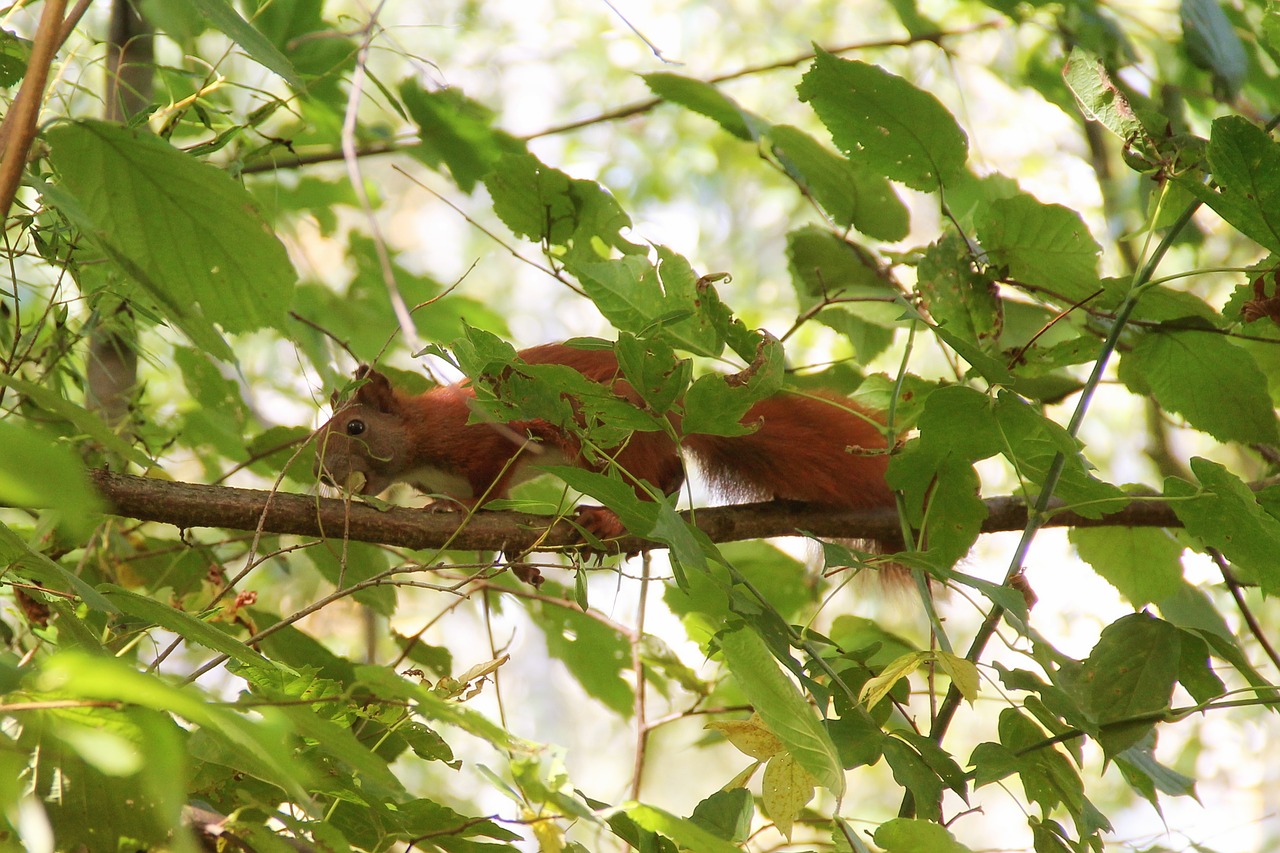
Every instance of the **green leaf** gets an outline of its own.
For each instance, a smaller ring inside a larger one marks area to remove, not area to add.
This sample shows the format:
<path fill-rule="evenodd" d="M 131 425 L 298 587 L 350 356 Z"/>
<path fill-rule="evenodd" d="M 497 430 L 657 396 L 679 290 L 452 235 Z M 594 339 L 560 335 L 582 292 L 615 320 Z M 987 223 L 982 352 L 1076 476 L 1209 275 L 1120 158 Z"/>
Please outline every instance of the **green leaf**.
<path fill-rule="evenodd" d="M 374 545 L 356 542 L 345 542 L 340 550 L 327 548 L 311 549 L 306 555 L 323 577 L 338 588 L 348 587 L 370 579 L 390 567 L 384 550 Z M 352 597 L 357 601 L 383 616 L 390 617 L 395 614 L 397 597 L 396 587 L 391 585 L 378 585 L 355 592 Z"/>
<path fill-rule="evenodd" d="M 1137 742 L 1155 725 L 1155 721 L 1134 719 L 1169 709 L 1179 670 L 1181 631 L 1169 623 L 1144 613 L 1135 613 L 1120 619 L 1103 629 L 1099 640 L 1083 663 L 1081 678 L 1085 708 L 1097 723 L 1105 727 L 1099 734 L 1099 740 L 1108 756 L 1117 755 Z M 1114 725 L 1131 721 L 1133 725 Z"/>
<path fill-rule="evenodd" d="M 800 765 L 812 775 L 817 782 L 839 797 L 844 793 L 844 777 L 838 752 L 809 704 L 796 686 L 783 674 L 763 640 L 750 628 L 743 627 L 719 634 L 717 640 L 730 672 L 756 711 Z"/>
<path fill-rule="evenodd" d="M 717 791 L 698 803 L 689 819 L 694 823 L 718 837 L 733 843 L 742 843 L 748 837 L 755 808 L 751 792 L 742 787 L 733 789 Z"/>
<path fill-rule="evenodd" d="M 1234 344 L 1225 336 L 1208 331 L 1180 330 L 1162 327 L 1144 334 L 1121 362 L 1121 377 L 1137 393 L 1151 394 L 1162 407 L 1184 417 L 1190 426 L 1208 433 L 1223 442 L 1273 443 L 1280 439 L 1266 378 L 1249 352 Z"/>
<path fill-rule="evenodd" d="M 1122 90 L 1113 83 L 1105 66 L 1095 55 L 1076 45 L 1063 68 L 1063 76 L 1085 117 L 1098 122 L 1129 145 L 1145 134 L 1143 125 L 1134 112 Z"/>
<path fill-rule="evenodd" d="M 681 849 L 695 851 L 699 853 L 742 853 L 737 846 L 718 837 L 691 820 L 678 817 L 656 807 L 633 803 L 625 806 L 619 811 L 641 828 L 658 833 L 672 840 Z"/>
<path fill-rule="evenodd" d="M 535 610 L 535 621 L 544 633 L 548 652 L 563 663 L 585 691 L 621 717 L 629 718 L 634 709 L 632 687 L 621 675 L 631 666 L 629 646 L 625 637 L 595 619 L 568 607 L 547 604 Z M 547 589 L 548 593 L 555 595 L 556 589 Z"/>
<path fill-rule="evenodd" d="M 997 350 L 1003 326 L 1003 307 L 994 283 L 990 276 L 974 269 L 968 246 L 959 234 L 949 231 L 944 237 L 927 248 L 920 260 L 917 275 L 918 287 L 929 316 L 938 324 L 945 325 L 951 334 L 959 336 L 988 351 Z"/>
<path fill-rule="evenodd" d="M 935 822 L 917 819 L 897 818 L 881 824 L 874 833 L 874 841 L 888 853 L 972 853 L 969 848 L 955 840 L 954 836 L 944 827 Z"/>
<path fill-rule="evenodd" d="M 832 135 L 838 149 L 892 179 L 919 191 L 935 191 L 962 172 L 967 158 L 967 138 L 948 110 L 931 94 L 874 65 L 839 58 L 820 49 L 797 89 L 801 100 L 811 104 Z"/>
<path fill-rule="evenodd" d="M 943 789 L 942 782 L 938 775 L 912 746 L 895 737 L 885 737 L 882 746 L 885 760 L 892 772 L 895 781 L 903 788 L 912 793 L 919 815 L 926 820 L 937 821 L 942 820 L 940 807 Z"/>
<path fill-rule="evenodd" d="M 1016 708 L 1006 708 L 1000 713 L 999 732 L 1001 745 L 1012 754 L 1017 756 L 1018 776 L 1027 798 L 1048 812 L 1063 803 L 1075 811 L 1083 801 L 1083 781 L 1069 758 L 1053 745 L 1046 745 L 1046 733 L 1028 717 Z"/>
<path fill-rule="evenodd" d="M 1214 95 L 1224 102 L 1232 101 L 1245 83 L 1248 71 L 1248 57 L 1232 23 L 1225 14 L 1218 0 L 1182 0 L 1179 11 L 1184 43 L 1193 63 L 1212 72 Z"/>
<path fill-rule="evenodd" d="M 100 612 L 119 613 L 118 609 L 104 596 L 78 576 L 41 553 L 32 549 L 9 527 L 0 522 L 0 564 L 24 576 L 38 581 L 51 589 L 77 594 L 91 608 Z M 0 424 L 0 442 L 3 442 L 4 424 Z"/>
<path fill-rule="evenodd" d="M 1115 761 L 1130 786 L 1141 793 L 1159 810 L 1158 800 L 1155 795 L 1156 791 L 1171 796 L 1186 796 L 1195 797 L 1195 779 L 1186 776 L 1160 763 L 1154 755 L 1155 736 L 1148 736 L 1144 741 L 1128 749 L 1116 757 Z"/>
<path fill-rule="evenodd" d="M 1198 632 L 1181 629 L 1181 657 L 1179 667 L 1178 681 L 1192 696 L 1199 703 L 1206 702 L 1223 695 L 1226 691 L 1225 683 L 1214 671 L 1209 659 L 1209 645 Z"/>
<path fill-rule="evenodd" d="M 834 223 L 841 228 L 851 227 L 872 238 L 892 242 L 904 239 L 909 232 L 909 212 L 888 181 L 857 160 L 849 159 L 829 150 L 808 134 L 792 126 L 780 125 L 771 128 L 768 133 L 772 153 L 789 176 L 823 208 Z"/>
<path fill-rule="evenodd" d="M 1006 453 L 1033 495 L 1044 485 L 1049 470 L 1056 456 L 1061 453 L 1065 460 L 1054 493 L 1083 516 L 1094 518 L 1120 510 L 1129 500 L 1117 486 L 1099 480 L 1090 473 L 1091 467 L 1082 454 L 1079 443 L 1063 428 L 1012 392 L 1002 391 L 998 397 L 995 411 L 1002 437 L 1007 441 Z"/>
<path fill-rule="evenodd" d="M 401 800 L 407 798 L 408 794 L 401 782 L 391 771 L 386 761 L 376 755 L 347 727 L 319 716 L 312 707 L 289 704 L 282 704 L 279 711 L 290 720 L 299 734 L 315 742 L 323 752 L 345 764 L 352 771 L 359 774 L 362 789 L 385 800 Z"/>
<path fill-rule="evenodd" d="M 242 17 L 227 0 L 184 0 L 209 19 L 214 26 L 242 47 L 251 58 L 282 77 L 295 89 L 301 89 L 305 86 L 291 63 L 268 38 Z"/>
<path fill-rule="evenodd" d="M 1066 304 L 1082 301 L 1099 290 L 1098 261 L 1101 249 L 1078 213 L 1061 205 L 1045 204 L 1028 194 L 1021 193 L 1012 197 L 993 200 L 984 212 L 978 215 L 976 223 L 979 240 L 991 263 L 1007 268 L 1009 277 L 1044 290 Z"/>
<path fill-rule="evenodd" d="M 100 444 L 107 450 L 145 469 L 152 467 L 152 460 L 145 454 L 123 439 L 94 412 L 73 403 L 46 387 L 0 372 L 0 385 L 12 388 L 37 404 L 40 408 L 57 415 Z"/>
<path fill-rule="evenodd" d="M 1172 498 L 1171 505 L 1187 532 L 1208 546 L 1218 549 L 1238 568 L 1257 580 L 1266 595 L 1280 594 L 1280 569 L 1274 557 L 1280 551 L 1280 522 L 1261 507 L 1250 488 L 1222 465 L 1202 458 L 1192 458 L 1191 467 L 1205 491 L 1200 495 L 1191 484 L 1171 477 L 1165 481 L 1165 496 Z"/>
<path fill-rule="evenodd" d="M 574 269 L 586 293 L 600 311 L 615 327 L 648 337 L 649 329 L 669 345 L 706 355 L 718 355 L 721 348 L 703 313 L 704 296 L 686 259 L 664 247 L 659 247 L 657 267 L 644 256 L 632 255 L 610 261 L 577 264 Z"/>
<path fill-rule="evenodd" d="M 1243 234 L 1274 252 L 1280 251 L 1280 146 L 1262 129 L 1241 116 L 1226 116 L 1214 120 L 1206 156 L 1218 189 L 1203 184 L 1198 176 L 1189 175 L 1180 179 L 1179 184 L 1209 206 Z"/>
<path fill-rule="evenodd" d="M 1135 607 L 1159 601 L 1176 592 L 1182 580 L 1181 556 L 1184 546 L 1163 529 L 1112 527 L 1108 528 L 1071 528 L 1069 538 L 1081 558 L 1092 566 L 1097 573 L 1113 585 Z"/>
<path fill-rule="evenodd" d="M 257 708 L 258 719 L 251 719 L 212 702 L 194 687 L 174 687 L 155 676 L 136 671 L 123 662 L 110 657 L 93 656 L 65 650 L 43 662 L 37 684 L 39 689 L 67 696 L 122 702 L 173 713 L 200 727 L 221 742 L 229 745 L 239 753 L 239 768 L 279 787 L 306 810 L 312 805 L 305 788 L 313 779 L 311 768 L 296 757 L 287 739 L 290 733 L 278 712 L 268 708 Z"/>
<path fill-rule="evenodd" d="M 568 248 L 566 262 L 577 275 L 582 264 L 593 264 L 608 256 L 608 248 L 612 247 L 627 255 L 642 253 L 645 249 L 625 240 L 619 232 L 631 226 L 630 219 L 614 198 L 596 182 L 572 178 L 562 171 L 546 165 L 533 155 L 525 152 L 504 152 L 482 179 L 493 201 L 493 210 L 512 232 L 535 241 Z"/>
<path fill-rule="evenodd" d="M 0 87 L 10 87 L 21 81 L 26 72 L 31 52 L 31 41 L 17 36 L 8 30 L 0 29 Z"/>
<path fill-rule="evenodd" d="M 806 309 L 824 299 L 835 297 L 850 298 L 860 297 L 890 299 L 900 295 L 881 275 L 874 256 L 867 250 L 821 227 L 808 225 L 787 234 L 787 256 L 793 284 L 800 299 L 802 309 Z"/>
<path fill-rule="evenodd" d="M 409 151 L 413 156 L 434 168 L 443 163 L 447 167 L 455 182 L 465 192 L 470 193 L 478 182 L 488 173 L 505 153 L 519 153 L 524 150 L 523 143 L 508 134 L 492 127 L 493 113 L 487 107 L 467 97 L 454 87 L 427 92 L 416 80 L 406 80 L 399 89 L 399 93 L 411 117 L 418 126 L 419 144 Z"/>
<path fill-rule="evenodd" d="M 744 435 L 755 431 L 750 425 L 743 425 L 742 420 L 755 403 L 780 392 L 785 372 L 781 345 L 772 344 L 765 350 L 764 363 L 752 368 L 751 380 L 745 385 L 738 385 L 717 374 L 705 374 L 691 384 L 684 398 L 685 415 L 680 427 L 685 434 L 704 434 L 726 436 Z"/>
<path fill-rule="evenodd" d="M 296 276 L 283 245 L 270 231 L 251 196 L 225 173 L 191 158 L 151 134 L 102 122 L 84 121 L 57 125 L 45 132 L 61 190 L 75 202 L 65 212 L 87 236 L 165 308 L 169 316 L 205 348 L 227 358 L 226 344 L 211 344 L 200 324 L 215 323 L 233 334 L 281 324 L 292 297 Z"/>
<path fill-rule="evenodd" d="M 739 106 L 734 100 L 725 95 L 713 84 L 691 78 L 669 73 L 649 73 L 641 76 L 654 95 L 663 100 L 679 105 L 713 120 L 732 135 L 744 141 L 754 141 L 769 128 L 768 123 Z"/>
<path fill-rule="evenodd" d="M 70 525 L 78 532 L 87 532 L 94 522 L 94 515 L 102 510 L 102 501 L 87 479 L 82 461 L 70 448 L 37 431 L 5 421 L 0 423 L 0 446 L 4 449 L 0 456 L 0 504 L 17 507 L 58 510 L 64 523 Z"/>
<path fill-rule="evenodd" d="M 155 600 L 112 585 L 108 584 L 102 587 L 103 594 L 123 612 L 174 632 L 191 642 L 197 643 L 226 655 L 242 663 L 268 670 L 274 669 L 274 665 L 254 650 L 207 622 Z"/>

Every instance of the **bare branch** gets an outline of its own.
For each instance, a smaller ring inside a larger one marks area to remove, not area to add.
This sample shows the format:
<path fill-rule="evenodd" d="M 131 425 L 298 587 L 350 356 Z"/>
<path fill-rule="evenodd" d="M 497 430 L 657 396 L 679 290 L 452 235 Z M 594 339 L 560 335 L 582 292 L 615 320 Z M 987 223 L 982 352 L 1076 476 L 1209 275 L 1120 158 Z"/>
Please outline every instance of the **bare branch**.
<path fill-rule="evenodd" d="M 261 529 L 265 533 L 341 538 L 413 549 L 441 548 L 519 552 L 534 546 L 547 551 L 573 548 L 581 543 L 578 531 L 565 520 L 556 521 L 548 532 L 548 516 L 514 512 L 478 511 L 468 519 L 465 514 L 396 507 L 383 511 L 367 505 L 305 495 L 194 484 L 151 479 L 99 470 L 90 474 L 111 514 L 186 528 L 209 527 L 243 530 Z M 890 540 L 900 532 L 897 514 L 893 509 L 839 510 L 782 501 L 697 509 L 684 512 L 714 543 L 805 534 L 833 538 Z M 1136 499 L 1120 512 L 1093 520 L 1065 511 L 1054 514 L 1045 526 L 1078 526 L 1181 527 L 1169 504 L 1156 499 Z M 989 515 L 982 532 L 1020 530 L 1026 525 L 1027 508 L 1019 498 L 1002 497 L 986 500 Z M 653 548 L 653 543 L 638 537 L 626 537 L 615 543 L 623 553 Z"/>

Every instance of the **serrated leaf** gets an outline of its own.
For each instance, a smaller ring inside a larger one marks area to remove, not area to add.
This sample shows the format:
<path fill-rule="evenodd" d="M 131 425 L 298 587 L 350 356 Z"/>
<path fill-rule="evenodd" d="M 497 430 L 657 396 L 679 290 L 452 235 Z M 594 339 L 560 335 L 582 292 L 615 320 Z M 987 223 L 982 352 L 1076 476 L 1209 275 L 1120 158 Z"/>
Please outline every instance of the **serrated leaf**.
<path fill-rule="evenodd" d="M 1133 720 L 1169 708 L 1179 669 L 1181 632 L 1173 625 L 1144 613 L 1136 613 L 1122 618 L 1103 629 L 1099 640 L 1083 663 L 1081 678 L 1086 709 L 1097 723 L 1105 727 L 1098 737 L 1107 755 L 1113 756 L 1133 745 L 1154 725 L 1154 721 Z M 1134 721 L 1132 726 L 1114 724 Z"/>
<path fill-rule="evenodd" d="M 1226 686 L 1214 670 L 1209 659 L 1209 645 L 1198 633 L 1182 629 L 1181 638 L 1181 657 L 1179 667 L 1178 681 L 1198 703 L 1206 702 L 1223 695 L 1226 691 Z"/>
<path fill-rule="evenodd" d="M 844 776 L 837 750 L 811 707 L 795 685 L 784 675 L 762 639 L 751 629 L 744 627 L 718 634 L 718 643 L 730 671 L 741 689 L 770 730 L 781 740 L 789 753 L 822 785 L 839 797 L 844 793 Z"/>
<path fill-rule="evenodd" d="M 900 294 L 881 277 L 874 257 L 869 251 L 848 240 L 819 227 L 810 225 L 794 230 L 787 235 L 787 258 L 793 284 L 802 308 L 806 309 L 821 301 L 836 297 L 849 298 L 861 297 L 891 299 Z"/>
<path fill-rule="evenodd" d="M 1074 528 L 1069 531 L 1069 538 L 1080 557 L 1136 607 L 1161 600 L 1177 591 L 1182 577 L 1181 554 L 1184 546 L 1165 530 L 1159 529 L 1112 527 L 1108 528 Z"/>
<path fill-rule="evenodd" d="M 524 150 L 523 143 L 506 133 L 492 127 L 493 117 L 492 111 L 453 88 L 427 92 L 416 80 L 406 80 L 400 87 L 399 93 L 410 116 L 418 126 L 419 144 L 410 150 L 411 155 L 435 168 L 443 163 L 460 189 L 467 193 L 492 169 L 504 153 L 518 153 Z"/>
<path fill-rule="evenodd" d="M 311 707 L 288 704 L 283 704 L 278 710 L 290 720 L 299 734 L 314 741 L 322 751 L 344 763 L 353 771 L 361 775 L 361 788 L 379 796 L 399 801 L 407 797 L 407 792 L 400 781 L 391 771 L 386 761 L 371 752 L 350 729 L 320 716 Z"/>
<path fill-rule="evenodd" d="M 1116 486 L 1097 479 L 1091 472 L 1091 466 L 1082 454 L 1079 443 L 1061 426 L 1011 392 L 1001 391 L 997 401 L 996 412 L 1000 430 L 1008 445 L 1006 452 L 1033 494 L 1043 486 L 1056 456 L 1061 453 L 1065 460 L 1054 493 L 1080 514 L 1093 518 L 1118 511 L 1128 503 L 1129 498 Z"/>
<path fill-rule="evenodd" d="M 59 191 L 73 199 L 64 211 L 86 235 L 165 308 L 167 315 L 204 348 L 223 358 L 230 357 L 225 341 L 211 342 L 201 324 L 216 323 L 233 334 L 282 324 L 297 278 L 282 243 L 271 232 L 251 196 L 224 172 L 198 161 L 145 132 L 96 121 L 57 124 L 45 133 L 54 169 L 60 180 Z"/>
<path fill-rule="evenodd" d="M 814 779 L 811 774 L 796 762 L 790 754 L 783 752 L 773 756 L 766 766 L 762 781 L 762 798 L 764 810 L 780 832 L 790 841 L 794 822 L 815 793 Z"/>
<path fill-rule="evenodd" d="M 1171 506 L 1188 533 L 1207 545 L 1218 549 L 1233 563 L 1256 578 L 1265 595 L 1280 594 L 1280 566 L 1276 565 L 1275 555 L 1280 552 L 1280 522 L 1264 510 L 1246 484 L 1220 464 L 1201 458 L 1192 458 L 1190 467 L 1206 491 L 1198 496 L 1192 484 L 1172 478 L 1165 481 L 1165 496 L 1172 498 Z"/>
<path fill-rule="evenodd" d="M 1179 10 L 1184 42 L 1189 56 L 1194 63 L 1211 71 L 1215 96 L 1226 102 L 1233 101 L 1243 85 L 1248 74 L 1248 58 L 1235 28 L 1224 12 L 1218 0 L 1182 0 Z"/>
<path fill-rule="evenodd" d="M 602 623 L 570 608 L 547 606 L 538 608 L 535 621 L 544 633 L 548 652 L 565 665 L 585 692 L 623 718 L 629 717 L 633 710 L 633 694 L 631 686 L 622 676 L 622 672 L 630 668 L 629 646 L 625 638 Z"/>
<path fill-rule="evenodd" d="M 874 173 L 865 165 L 831 151 L 803 131 L 786 124 L 770 128 L 768 136 L 773 153 L 788 175 L 821 206 L 836 225 L 845 228 L 851 227 L 872 238 L 892 242 L 906 238 L 909 228 L 909 212 L 886 178 Z"/>
<path fill-rule="evenodd" d="M 8 30 L 0 29 L 0 87 L 10 87 L 21 81 L 25 73 L 31 54 L 32 44 L 30 40 L 21 38 Z"/>
<path fill-rule="evenodd" d="M 1097 56 L 1079 46 L 1075 46 L 1063 68 L 1063 77 L 1086 118 L 1097 121 L 1129 145 L 1145 133 L 1141 122 L 1135 114 L 1125 95 L 1111 80 L 1105 66 Z"/>
<path fill-rule="evenodd" d="M 1207 152 L 1207 159 L 1217 188 L 1204 184 L 1198 175 L 1186 175 L 1178 184 L 1205 203 L 1243 234 L 1274 252 L 1280 251 L 1280 146 L 1262 129 L 1241 116 L 1225 116 L 1214 120 Z"/>
<path fill-rule="evenodd" d="M 927 248 L 920 260 L 917 273 L 918 287 L 929 316 L 937 323 L 945 325 L 952 334 L 962 337 L 989 352 L 997 348 L 1003 326 L 1003 307 L 991 276 L 974 270 L 968 248 L 961 237 L 952 231 L 941 239 Z"/>
<path fill-rule="evenodd" d="M 566 263 L 576 275 L 583 264 L 595 264 L 608 255 L 610 246 L 627 255 L 642 253 L 645 249 L 625 240 L 619 232 L 631 226 L 630 218 L 612 196 L 596 182 L 573 178 L 562 171 L 545 164 L 528 152 L 504 152 L 482 179 L 492 199 L 494 211 L 513 233 L 533 240 L 567 248 Z"/>
<path fill-rule="evenodd" d="M 820 49 L 797 89 L 801 100 L 811 104 L 832 135 L 838 149 L 892 179 L 921 191 L 935 191 L 962 172 L 967 158 L 967 138 L 949 111 L 931 94 L 874 65 L 839 58 Z"/>
<path fill-rule="evenodd" d="M 1162 407 L 1185 418 L 1188 424 L 1225 442 L 1273 443 L 1280 439 L 1266 378 L 1249 352 L 1231 343 L 1227 337 L 1214 332 L 1160 328 L 1146 333 L 1123 358 L 1121 376 L 1127 383 L 1136 379 L 1137 387 L 1153 396 Z"/>
<path fill-rule="evenodd" d="M 1009 277 L 1048 290 L 1070 304 L 1087 298 L 1100 288 L 1098 265 L 1101 248 L 1077 212 L 1058 204 L 1045 204 L 1027 194 L 1019 194 L 1012 197 L 996 199 L 977 218 L 976 224 L 979 240 L 991 263 L 1008 268 Z"/>

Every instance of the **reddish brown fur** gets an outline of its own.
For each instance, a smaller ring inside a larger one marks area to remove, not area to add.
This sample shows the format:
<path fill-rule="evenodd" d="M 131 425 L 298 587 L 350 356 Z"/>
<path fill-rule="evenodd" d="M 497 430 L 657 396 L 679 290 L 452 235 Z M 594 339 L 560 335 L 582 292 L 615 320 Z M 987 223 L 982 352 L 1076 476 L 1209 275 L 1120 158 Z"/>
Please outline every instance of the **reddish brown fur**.
<path fill-rule="evenodd" d="M 364 493 L 375 494 L 396 481 L 408 481 L 428 492 L 438 490 L 463 503 L 506 496 L 514 477 L 526 463 L 536 464 L 547 450 L 557 451 L 570 464 L 590 468 L 575 438 L 543 421 L 520 421 L 503 424 L 468 423 L 475 392 L 467 382 L 439 387 L 413 397 L 394 390 L 381 374 L 363 369 L 366 380 L 352 401 L 318 431 L 318 468 L 331 481 L 344 484 L 351 473 L 365 474 Z M 734 497 L 777 498 L 857 508 L 892 505 L 894 499 L 884 480 L 888 459 L 885 440 L 875 419 L 838 395 L 807 396 L 789 391 L 755 404 L 742 421 L 759 427 L 747 436 L 686 435 L 683 445 L 696 458 L 710 481 Z M 685 478 L 679 452 L 665 432 L 638 432 L 612 454 L 623 469 L 669 495 L 679 489 Z M 640 399 L 620 374 L 613 352 L 577 349 L 561 344 L 545 344 L 519 353 L 527 364 L 565 364 L 634 403 Z M 593 519 L 592 529 L 605 536 L 619 531 Z M 364 429 L 348 435 L 353 420 Z M 646 498 L 647 492 L 638 485 L 637 494 Z"/>

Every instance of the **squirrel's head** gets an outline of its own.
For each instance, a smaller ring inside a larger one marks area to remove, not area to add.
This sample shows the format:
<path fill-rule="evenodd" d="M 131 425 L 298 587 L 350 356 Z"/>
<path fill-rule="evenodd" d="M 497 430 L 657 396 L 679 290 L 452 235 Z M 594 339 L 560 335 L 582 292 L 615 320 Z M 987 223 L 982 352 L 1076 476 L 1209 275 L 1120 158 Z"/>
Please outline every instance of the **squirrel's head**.
<path fill-rule="evenodd" d="M 356 380 L 360 382 L 353 396 L 342 403 L 335 392 L 333 403 L 335 412 L 331 419 L 317 430 L 314 437 L 315 456 L 314 471 L 322 483 L 365 495 L 377 495 L 395 482 L 406 468 L 406 431 L 401 400 L 385 376 L 363 364 L 356 372 Z"/>

